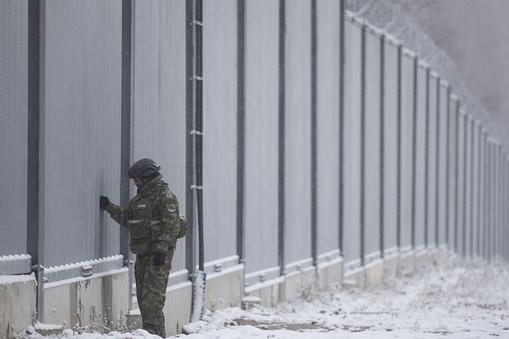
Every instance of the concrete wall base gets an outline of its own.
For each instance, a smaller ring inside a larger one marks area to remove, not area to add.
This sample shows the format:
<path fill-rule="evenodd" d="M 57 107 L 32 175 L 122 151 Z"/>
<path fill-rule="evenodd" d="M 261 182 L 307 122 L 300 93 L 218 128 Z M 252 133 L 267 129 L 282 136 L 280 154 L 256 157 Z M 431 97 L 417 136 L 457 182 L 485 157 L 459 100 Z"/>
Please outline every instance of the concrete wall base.
<path fill-rule="evenodd" d="M 8 275 L 4 276 L 0 276 L 0 338 L 12 338 L 17 333 L 21 331 L 32 323 L 36 308 L 36 281 L 34 275 L 29 275 L 15 276 Z"/>
<path fill-rule="evenodd" d="M 300 271 L 293 272 L 286 275 L 279 295 L 281 301 L 291 301 L 299 299 L 309 299 L 314 291 L 317 289 L 316 271 L 315 267 L 311 266 L 304 269 Z"/>
<path fill-rule="evenodd" d="M 284 283 L 284 277 L 278 277 L 280 278 L 273 279 L 263 282 L 252 285 L 245 288 L 245 296 L 251 296 L 260 298 L 260 305 L 268 307 L 275 307 L 280 299 L 280 292 Z"/>
<path fill-rule="evenodd" d="M 371 288 L 376 287 L 382 284 L 384 279 L 384 264 L 383 260 L 379 259 L 376 260 L 366 265 L 365 269 L 366 277 L 365 279 L 367 288 Z"/>
<path fill-rule="evenodd" d="M 386 256 L 383 260 L 384 262 L 383 267 L 384 265 L 384 280 L 392 279 L 396 278 L 399 264 L 399 260 L 400 256 L 398 253 L 394 253 L 394 254 Z"/>
<path fill-rule="evenodd" d="M 165 317 L 165 327 L 167 336 L 174 335 L 182 333 L 182 327 L 190 322 L 192 307 L 192 286 L 191 282 L 186 282 L 184 283 L 170 287 L 167 291 L 165 305 L 163 310 Z"/>
<path fill-rule="evenodd" d="M 89 278 L 79 278 L 49 283 L 44 286 L 44 311 L 43 322 L 62 325 L 66 328 L 72 328 L 76 326 L 90 326 L 95 329 L 103 331 L 126 328 L 126 315 L 128 311 L 128 269 L 124 268 L 107 274 L 100 274 L 94 275 Z"/>
<path fill-rule="evenodd" d="M 415 254 L 413 251 L 409 251 L 409 252 L 401 254 L 399 260 L 398 269 L 397 273 L 401 276 L 408 275 L 412 274 L 415 270 Z"/>
<path fill-rule="evenodd" d="M 318 264 L 317 274 L 318 286 L 319 290 L 334 290 L 340 288 L 343 275 L 343 260 L 340 256 L 334 260 L 325 262 Z"/>
<path fill-rule="evenodd" d="M 443 246 L 439 248 L 434 258 L 433 259 L 433 264 L 437 266 L 444 266 L 446 265 L 450 258 L 450 253 L 446 246 Z"/>
<path fill-rule="evenodd" d="M 421 250 L 415 254 L 414 261 L 414 267 L 416 271 L 423 271 L 427 269 L 432 265 L 433 261 L 433 250 Z"/>
<path fill-rule="evenodd" d="M 355 269 L 345 272 L 343 277 L 342 284 L 343 287 L 357 287 L 364 288 L 366 285 L 366 278 L 365 267 L 361 267 L 356 269 Z"/>
<path fill-rule="evenodd" d="M 209 274 L 207 277 L 206 290 L 206 297 L 205 308 L 210 310 L 221 309 L 228 307 L 237 306 L 241 304 L 241 300 L 243 296 L 244 282 L 244 265 L 237 265 L 217 273 Z"/>

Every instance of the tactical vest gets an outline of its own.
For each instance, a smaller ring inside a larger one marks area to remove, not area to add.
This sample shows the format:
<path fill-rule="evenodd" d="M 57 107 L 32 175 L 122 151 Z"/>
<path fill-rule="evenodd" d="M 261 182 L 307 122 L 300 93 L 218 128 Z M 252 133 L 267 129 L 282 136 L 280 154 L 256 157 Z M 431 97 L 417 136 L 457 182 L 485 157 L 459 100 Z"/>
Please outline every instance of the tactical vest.
<path fill-rule="evenodd" d="M 157 207 L 158 200 L 155 193 L 148 196 L 137 196 L 131 200 L 128 207 L 129 211 L 129 218 L 127 222 L 127 227 L 130 234 L 130 250 L 135 254 L 143 254 L 152 253 L 151 244 L 162 232 L 162 226 L 158 216 Z"/>

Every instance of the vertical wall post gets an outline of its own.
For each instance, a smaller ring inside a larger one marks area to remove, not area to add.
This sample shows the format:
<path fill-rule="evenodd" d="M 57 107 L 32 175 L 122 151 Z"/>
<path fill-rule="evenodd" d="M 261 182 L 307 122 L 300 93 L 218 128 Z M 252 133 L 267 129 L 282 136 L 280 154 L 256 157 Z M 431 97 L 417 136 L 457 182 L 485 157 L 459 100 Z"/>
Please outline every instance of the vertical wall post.
<path fill-rule="evenodd" d="M 278 106 L 279 114 L 278 127 L 279 131 L 278 152 L 278 160 L 279 164 L 278 169 L 278 251 L 278 262 L 281 275 L 286 275 L 285 250 L 285 141 L 285 82 L 285 53 L 286 19 L 285 0 L 279 0 L 279 108 Z"/>
<path fill-rule="evenodd" d="M 450 166 L 449 156 L 450 154 L 450 105 L 451 91 L 451 87 L 450 85 L 447 86 L 446 101 L 447 99 L 446 109 L 446 147 L 445 151 L 446 167 L 446 182 L 445 213 L 446 213 L 445 218 L 445 243 L 448 249 L 450 248 L 449 239 L 450 221 L 449 223 L 450 213 Z"/>
<path fill-rule="evenodd" d="M 459 214 L 459 186 L 460 184 L 458 179 L 459 175 L 459 134 L 460 112 L 460 105 L 458 100 L 456 107 L 455 118 L 456 116 L 455 123 L 455 127 L 456 131 L 455 136 L 455 176 L 456 180 L 455 189 L 455 196 L 454 211 L 455 215 L 454 230 L 454 250 L 457 254 L 458 250 L 458 230 L 459 224 L 458 220 Z"/>
<path fill-rule="evenodd" d="M 462 237 L 462 255 L 466 257 L 466 236 L 467 228 L 466 230 L 467 220 L 467 195 L 466 197 L 467 191 L 467 133 L 468 121 L 468 117 L 465 113 L 463 124 L 463 181 L 462 186 L 463 184 L 463 193 L 462 202 L 463 204 L 462 223 L 461 227 L 463 228 Z"/>
<path fill-rule="evenodd" d="M 398 48 L 397 67 L 397 77 L 398 81 L 397 86 L 397 142 L 398 146 L 397 153 L 397 226 L 397 246 L 399 250 L 401 247 L 401 206 L 402 198 L 401 200 L 402 172 L 402 127 L 402 68 L 403 46 L 399 44 Z"/>
<path fill-rule="evenodd" d="M 245 110 L 245 46 L 246 32 L 245 28 L 246 8 L 245 0 L 238 0 L 237 3 L 237 195 L 236 199 L 237 207 L 237 253 L 241 263 L 245 263 L 245 217 L 244 213 L 245 201 Z"/>
<path fill-rule="evenodd" d="M 361 152 L 361 158 L 360 171 L 361 175 L 360 180 L 360 251 L 361 265 L 364 266 L 365 260 L 365 218 L 366 211 L 365 210 L 366 168 L 365 164 L 366 160 L 366 144 L 365 140 L 366 134 L 366 64 L 366 50 L 367 28 L 366 24 L 362 24 L 361 43 L 361 134 L 360 138 Z"/>
<path fill-rule="evenodd" d="M 439 211 L 440 183 L 440 175 L 439 171 L 440 169 L 439 165 L 440 161 L 440 144 L 441 140 L 440 135 L 440 116 L 441 84 L 441 78 L 437 77 L 436 82 L 437 80 L 436 105 L 436 133 L 435 156 L 435 237 L 434 241 L 437 248 L 439 247 Z"/>
<path fill-rule="evenodd" d="M 40 142 L 44 136 L 40 126 L 44 126 L 45 72 L 45 14 L 46 4 L 45 0 L 28 0 L 28 61 L 27 124 L 27 252 L 31 255 L 33 268 L 37 281 L 37 321 L 44 322 L 44 244 L 45 234 L 44 230 L 43 205 L 43 175 L 44 161 L 43 146 Z"/>
<path fill-rule="evenodd" d="M 339 197 L 338 210 L 338 226 L 339 230 L 338 235 L 338 243 L 340 250 L 340 255 L 343 255 L 344 243 L 344 224 L 343 220 L 344 196 L 344 110 L 345 100 L 344 96 L 345 90 L 345 16 L 345 0 L 340 0 L 340 16 L 339 49 L 339 108 L 339 124 L 338 128 L 339 148 L 338 161 L 339 159 L 338 188 Z"/>
<path fill-rule="evenodd" d="M 318 208 L 317 199 L 318 195 L 317 170 L 317 38 L 317 5 L 316 0 L 311 0 L 311 105 L 310 109 L 311 113 L 311 191 L 311 253 L 314 267 L 316 267 L 318 262 L 318 227 L 317 214 Z"/>
<path fill-rule="evenodd" d="M 384 197 L 385 189 L 385 113 L 385 52 L 386 36 L 382 34 L 380 44 L 380 138 L 379 142 L 380 160 L 379 158 L 380 166 L 380 190 L 379 203 L 380 215 L 379 226 L 380 238 L 379 247 L 382 259 L 384 256 L 384 247 L 385 201 Z"/>
<path fill-rule="evenodd" d="M 412 129 L 412 181 L 411 214 L 411 218 L 412 222 L 411 227 L 411 240 L 412 250 L 415 250 L 416 242 L 416 195 L 417 197 L 416 183 L 417 183 L 416 179 L 417 147 L 417 118 L 418 96 L 418 74 L 419 60 L 417 56 L 415 56 L 414 59 L 413 71 L 414 75 L 413 82 L 413 108 L 412 116 L 413 114 Z"/>
<path fill-rule="evenodd" d="M 122 0 L 122 35 L 121 86 L 121 134 L 120 197 L 120 204 L 122 208 L 127 208 L 130 198 L 128 170 L 130 166 L 132 153 L 131 142 L 131 127 L 133 87 L 132 75 L 133 65 L 133 9 L 133 0 Z M 124 259 L 124 265 L 127 265 L 129 270 L 128 277 L 128 304 L 130 310 L 132 305 L 133 279 L 133 263 L 129 248 L 129 235 L 127 230 L 121 226 L 119 235 L 120 251 Z"/>
<path fill-rule="evenodd" d="M 470 131 L 471 129 L 470 138 L 470 143 L 471 147 L 470 151 L 471 155 L 470 158 L 470 219 L 470 241 L 469 248 L 470 252 L 469 255 L 473 257 L 474 251 L 474 224 L 475 226 L 474 220 L 474 176 L 475 162 L 474 158 L 475 154 L 474 150 L 475 146 L 475 139 L 474 135 L 475 131 L 475 123 L 473 119 L 470 119 Z"/>
<path fill-rule="evenodd" d="M 425 182 L 424 184 L 425 188 L 424 211 L 425 244 L 429 248 L 429 239 L 428 235 L 429 231 L 429 215 L 428 211 L 429 207 L 429 171 L 429 155 L 430 149 L 429 145 L 430 141 L 429 134 L 429 129 L 430 101 L 430 69 L 429 66 L 426 70 L 426 88 L 425 117 L 425 176 Z"/>

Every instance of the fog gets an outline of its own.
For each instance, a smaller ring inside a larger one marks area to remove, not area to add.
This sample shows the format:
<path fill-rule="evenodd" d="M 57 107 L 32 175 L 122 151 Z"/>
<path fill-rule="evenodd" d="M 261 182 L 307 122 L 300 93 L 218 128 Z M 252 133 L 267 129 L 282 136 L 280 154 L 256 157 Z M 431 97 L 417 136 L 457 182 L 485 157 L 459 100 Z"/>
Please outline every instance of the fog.
<path fill-rule="evenodd" d="M 393 0 L 393 2 L 400 5 L 402 9 L 413 17 L 439 48 L 443 49 L 456 65 L 471 92 L 476 94 L 490 116 L 488 127 L 492 130 L 493 134 L 507 145 L 509 144 L 509 64 L 509 21 L 506 16 L 509 11 L 509 1 L 503 0 Z"/>

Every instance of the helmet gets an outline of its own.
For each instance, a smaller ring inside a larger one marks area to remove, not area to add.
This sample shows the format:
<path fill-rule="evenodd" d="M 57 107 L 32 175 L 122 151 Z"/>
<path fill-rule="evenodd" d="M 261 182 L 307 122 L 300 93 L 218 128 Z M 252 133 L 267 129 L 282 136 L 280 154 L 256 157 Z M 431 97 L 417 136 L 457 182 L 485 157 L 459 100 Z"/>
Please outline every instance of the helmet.
<path fill-rule="evenodd" d="M 151 159 L 147 158 L 143 158 L 135 162 L 128 170 L 128 176 L 131 178 L 139 177 L 140 178 L 153 178 L 158 175 L 161 168 L 156 162 Z"/>

